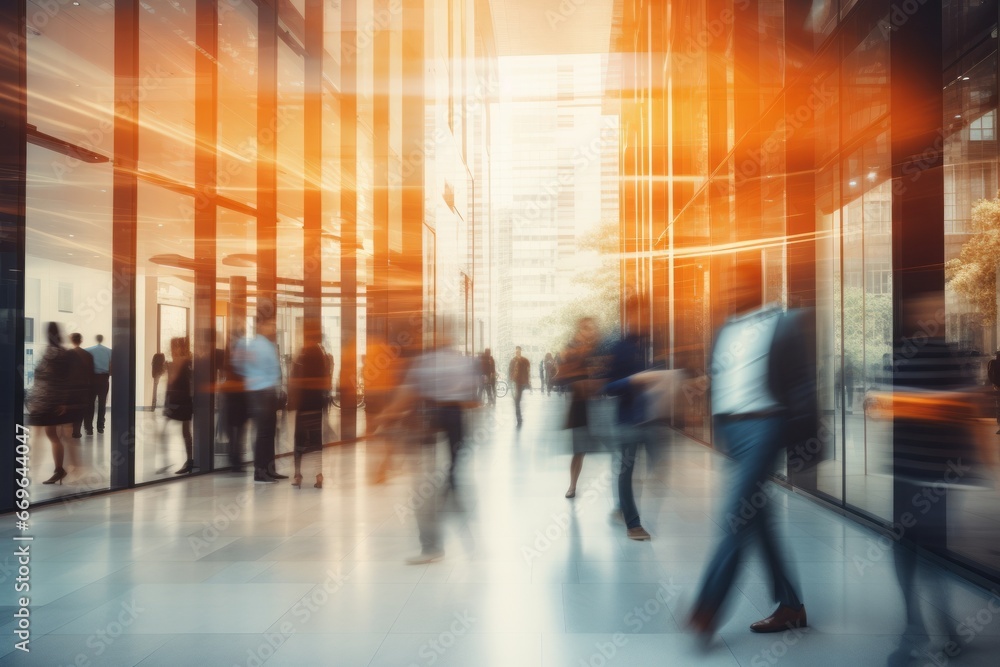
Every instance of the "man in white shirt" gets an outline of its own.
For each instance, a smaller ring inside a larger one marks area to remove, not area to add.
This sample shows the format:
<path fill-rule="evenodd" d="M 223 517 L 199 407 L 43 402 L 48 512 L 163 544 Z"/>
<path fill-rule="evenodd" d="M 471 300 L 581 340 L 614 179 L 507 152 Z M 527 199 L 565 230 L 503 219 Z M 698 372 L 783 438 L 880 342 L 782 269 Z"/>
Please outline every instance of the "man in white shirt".
<path fill-rule="evenodd" d="M 715 440 L 723 442 L 734 463 L 723 522 L 727 533 L 718 546 L 706 570 L 689 626 L 707 640 L 717 627 L 719 611 L 732 586 L 741 554 L 755 539 L 760 542 L 779 606 L 771 616 L 749 626 L 753 632 L 776 632 L 807 626 L 806 612 L 779 551 L 771 518 L 772 495 L 764 486 L 782 448 L 807 438 L 809 431 L 816 432 L 815 371 L 810 365 L 805 328 L 800 324 L 801 312 L 784 313 L 778 305 L 761 306 L 761 276 L 759 266 L 740 266 L 734 273 L 735 283 L 729 293 L 734 313 L 719 331 L 711 358 L 710 372 Z"/>
<path fill-rule="evenodd" d="M 478 388 L 481 364 L 477 359 L 464 356 L 452 348 L 449 337 L 443 333 L 438 335 L 438 347 L 421 354 L 414 360 L 396 397 L 380 418 L 381 425 L 402 420 L 404 415 L 409 415 L 408 424 L 422 424 L 432 437 L 429 444 L 436 445 L 438 432 L 443 431 L 448 439 L 451 457 L 446 478 L 442 474 L 442 484 L 433 483 L 429 497 L 418 487 L 421 502 L 416 514 L 420 536 L 421 554 L 406 561 L 411 564 L 422 564 L 440 560 L 444 554 L 438 514 L 445 495 L 455 491 L 455 471 L 457 459 L 465 440 L 464 412 L 467 408 L 478 405 Z"/>

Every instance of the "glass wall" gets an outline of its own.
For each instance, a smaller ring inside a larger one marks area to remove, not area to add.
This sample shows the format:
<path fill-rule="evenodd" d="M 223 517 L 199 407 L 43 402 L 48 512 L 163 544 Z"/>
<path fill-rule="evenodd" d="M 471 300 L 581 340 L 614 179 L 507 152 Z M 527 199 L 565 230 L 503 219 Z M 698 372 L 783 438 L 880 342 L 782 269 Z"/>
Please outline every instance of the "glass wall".
<path fill-rule="evenodd" d="M 156 84 L 145 87 L 138 106 L 138 170 L 143 177 L 137 185 L 136 329 L 143 334 L 136 337 L 136 357 L 137 377 L 135 397 L 136 413 L 136 481 L 144 482 L 175 473 L 194 457 L 190 420 L 175 420 L 166 416 L 173 413 L 166 404 L 166 388 L 192 364 L 195 319 L 202 315 L 195 312 L 195 195 L 188 188 L 195 184 L 196 25 L 195 0 L 176 2 L 158 0 L 139 16 L 139 30 L 146 35 L 139 43 L 139 69 L 158 73 Z M 156 383 L 153 377 L 154 356 L 165 364 L 165 372 Z M 153 409 L 153 382 L 162 396 L 157 397 L 158 410 Z"/>
<path fill-rule="evenodd" d="M 175 478 L 178 473 L 205 473 L 250 456 L 248 441 L 229 443 L 225 399 L 232 345 L 242 335 L 252 335 L 262 292 L 277 296 L 277 344 L 286 380 L 290 359 L 305 341 L 309 273 L 320 276 L 319 313 L 324 347 L 353 378 L 365 355 L 371 291 L 376 275 L 383 275 L 382 332 L 411 328 L 414 312 L 429 308 L 432 318 L 411 340 L 433 342 L 435 314 L 454 315 L 459 323 L 475 320 L 466 300 L 440 310 L 436 283 L 469 274 L 470 164 L 488 158 L 489 138 L 468 148 L 469 113 L 485 114 L 488 98 L 467 109 L 464 99 L 472 92 L 471 43 L 488 44 L 484 57 L 496 61 L 490 20 L 472 0 L 341 3 L 173 0 L 59 2 L 54 14 L 34 0 L 14 0 L 30 17 L 21 34 L 28 58 L 0 63 L 6 81 L 27 80 L 23 93 L 28 137 L 23 171 L 26 212 L 16 223 L 26 238 L 16 288 L 2 297 L 24 321 L 24 339 L 9 331 L 30 400 L 11 423 L 33 422 L 32 501 Z M 109 368 L 100 349 L 90 356 L 101 361 L 93 378 L 67 377 L 71 333 L 80 333 L 83 348 L 97 346 L 99 335 L 119 363 Z M 195 398 L 191 416 L 166 416 L 167 390 L 179 378 Z M 333 412 L 323 441 L 354 440 L 365 423 Z M 455 187 L 446 245 L 438 246 L 435 227 L 445 183 Z M 450 81 L 451 125 L 411 122 L 445 108 L 437 89 Z M 282 421 L 278 454 L 289 452 L 292 420 Z M 319 173 L 308 181 L 309 148 L 320 145 Z M 404 180 L 434 191 L 407 197 Z M 48 323 L 58 323 L 61 337 L 48 346 Z M 403 84 L 414 59 L 436 63 L 416 66 L 417 77 Z M 433 256 L 445 246 L 450 255 L 444 271 Z M 317 229 L 320 247 L 307 249 L 306 237 Z M 321 195 L 318 209 L 305 206 L 310 191 Z M 43 403 L 54 414 L 27 415 Z"/>
<path fill-rule="evenodd" d="M 999 200 L 997 121 L 997 40 L 990 36 L 945 71 L 943 126 L 947 129 L 944 147 L 944 207 L 945 258 L 948 263 L 950 280 L 946 288 L 946 337 L 967 356 L 979 386 L 990 392 L 987 410 L 976 423 L 975 438 L 979 443 L 995 443 L 1000 425 L 1000 404 L 995 385 L 986 372 L 989 361 L 1000 358 L 996 314 L 999 295 L 994 255 L 989 245 L 981 243 L 1000 223 L 993 210 Z M 994 519 L 1000 500 L 996 488 L 954 490 L 949 497 L 949 548 L 971 563 L 987 563 L 1000 570 L 1000 559 L 994 547 L 1000 537 L 1000 529 Z M 985 271 L 977 270 L 977 265 L 987 267 Z"/>
<path fill-rule="evenodd" d="M 817 387 L 822 428 L 815 477 L 779 474 L 790 484 L 887 527 L 899 511 L 894 497 L 903 486 L 893 473 L 896 438 L 891 421 L 875 409 L 877 394 L 892 387 L 894 341 L 902 336 L 901 307 L 910 296 L 945 285 L 944 333 L 978 378 L 978 389 L 996 399 L 986 363 L 995 356 L 1000 366 L 996 251 L 990 240 L 999 226 L 997 2 L 944 3 L 941 17 L 889 15 L 886 4 L 870 0 L 735 3 L 689 1 L 675 6 L 684 20 L 672 35 L 655 2 L 639 2 L 625 18 L 621 104 L 624 275 L 644 260 L 643 241 L 655 240 L 648 282 L 670 315 L 653 323 L 667 332 L 652 354 L 703 378 L 714 333 L 726 318 L 727 269 L 740 260 L 760 263 L 764 279 L 762 300 L 809 307 L 815 315 Z M 1000 560 L 992 547 L 1000 531 L 995 519 L 996 493 L 981 489 L 949 491 L 947 555 L 991 576 L 1000 576 Z M 676 427 L 710 445 L 710 390 L 697 380 L 677 412 Z M 1000 412 L 975 420 L 976 441 L 993 467 Z M 656 139 L 664 117 L 673 120 L 667 131 L 669 161 L 648 161 L 660 147 Z M 647 196 L 654 183 L 669 183 L 665 217 Z M 673 44 L 664 69 L 648 66 L 660 44 Z M 649 239 L 628 237 L 628 230 L 642 230 Z M 697 46 L 689 35 L 713 35 Z"/>
<path fill-rule="evenodd" d="M 114 152 L 114 69 L 113 60 L 114 8 L 110 2 L 72 15 L 68 10 L 48 16 L 27 42 L 27 107 L 28 141 L 25 170 L 26 190 L 24 280 L 24 312 L 25 336 L 22 359 L 27 405 L 21 423 L 32 423 L 27 411 L 44 411 L 47 426 L 32 426 L 31 500 L 44 501 L 68 494 L 110 488 L 111 413 L 102 419 L 100 407 L 107 400 L 108 374 L 103 373 L 103 384 L 92 369 L 74 373 L 57 348 L 72 348 L 70 334 L 80 334 L 82 349 L 97 345 L 96 336 L 104 336 L 104 348 L 111 345 L 113 301 L 117 290 L 112 277 L 112 163 Z M 58 326 L 60 338 L 53 348 L 48 337 L 50 322 Z M 60 469 L 67 473 L 56 485 L 42 482 L 58 478 Z"/>

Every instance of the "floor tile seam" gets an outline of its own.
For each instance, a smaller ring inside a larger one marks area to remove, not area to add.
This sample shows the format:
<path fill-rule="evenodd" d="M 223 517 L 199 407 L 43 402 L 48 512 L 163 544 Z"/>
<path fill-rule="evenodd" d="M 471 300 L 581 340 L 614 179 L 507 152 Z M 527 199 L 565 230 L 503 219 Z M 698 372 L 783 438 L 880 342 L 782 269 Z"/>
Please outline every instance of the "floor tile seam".
<path fill-rule="evenodd" d="M 761 609 L 754 601 L 745 588 L 746 585 L 767 586 L 771 581 L 761 583 L 759 582 L 734 582 L 734 588 L 739 591 L 746 601 L 750 603 L 757 612 L 763 618 L 769 617 L 772 612 L 771 607 Z M 795 588 L 801 593 L 802 587 L 800 583 L 796 583 Z M 777 605 L 776 601 L 774 604 Z"/>
<path fill-rule="evenodd" d="M 85 583 L 81 588 L 91 585 L 97 584 L 129 567 L 138 563 L 138 561 L 132 561 L 122 565 L 121 567 L 115 569 L 96 580 Z M 79 561 L 91 564 L 101 563 L 109 561 Z M 105 582 L 105 585 L 119 585 L 114 582 Z M 72 562 L 74 561 L 46 561 L 49 562 L 56 562 L 61 563 Z M 77 582 L 69 582 L 73 584 Z M 72 594 L 72 592 L 67 594 L 67 595 Z M 56 600 L 51 601 L 55 602 Z"/>
<path fill-rule="evenodd" d="M 110 584 L 113 585 L 119 585 L 128 586 L 127 590 L 121 594 L 90 608 L 80 612 L 65 622 L 53 628 L 47 632 L 42 634 L 42 636 L 53 634 L 78 634 L 76 633 L 58 633 L 58 630 L 76 621 L 99 608 L 103 607 L 115 602 L 119 602 L 135 591 L 141 584 L 130 585 L 126 584 Z"/>
<path fill-rule="evenodd" d="M 171 637 L 182 636 L 184 635 L 154 634 L 136 634 L 127 636 L 152 638 L 153 637 L 158 637 L 162 639 L 152 650 L 137 663 L 132 663 L 132 667 L 141 667 L 142 663 L 143 663 L 150 659 L 153 655 L 159 651 L 171 641 Z"/>
<path fill-rule="evenodd" d="M 386 633 L 386 636 L 392 632 L 392 630 L 399 621 L 402 614 L 407 605 L 413 597 L 416 590 L 419 585 L 419 581 L 416 583 L 410 584 L 411 588 L 405 599 L 401 605 L 391 624 L 388 625 L 388 629 Z M 377 654 L 378 650 L 373 656 Z"/>
<path fill-rule="evenodd" d="M 389 632 L 386 632 L 382 637 L 382 641 L 379 642 L 375 649 L 372 653 L 372 657 L 368 659 L 368 663 L 365 663 L 365 667 L 372 667 L 375 660 L 375 658 L 382 649 L 385 644 L 386 640 L 389 639 Z"/>
<path fill-rule="evenodd" d="M 726 638 L 725 634 L 730 634 L 719 632 L 716 634 L 723 643 L 736 665 L 743 667 L 744 662 L 740 660 L 730 643 Z M 744 633 L 740 633 L 735 636 L 743 636 Z M 756 667 L 756 666 L 751 664 L 751 667 Z"/>

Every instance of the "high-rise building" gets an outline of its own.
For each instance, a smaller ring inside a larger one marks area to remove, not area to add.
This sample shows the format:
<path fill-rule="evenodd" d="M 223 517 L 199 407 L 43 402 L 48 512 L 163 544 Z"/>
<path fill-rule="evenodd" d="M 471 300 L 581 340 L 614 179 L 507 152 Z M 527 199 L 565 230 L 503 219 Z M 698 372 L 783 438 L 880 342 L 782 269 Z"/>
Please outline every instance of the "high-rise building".
<path fill-rule="evenodd" d="M 600 227 L 602 218 L 616 216 L 615 203 L 607 191 L 617 183 L 617 120 L 603 115 L 604 57 L 599 55 L 577 56 L 513 57 L 500 59 L 501 81 L 508 85 L 500 91 L 504 111 L 497 123 L 493 144 L 495 157 L 495 198 L 511 215 L 511 338 L 497 338 L 498 358 L 508 358 L 518 344 L 533 362 L 540 360 L 560 336 L 552 327 L 566 327 L 555 315 L 586 292 L 576 281 L 581 269 L 578 239 Z"/>

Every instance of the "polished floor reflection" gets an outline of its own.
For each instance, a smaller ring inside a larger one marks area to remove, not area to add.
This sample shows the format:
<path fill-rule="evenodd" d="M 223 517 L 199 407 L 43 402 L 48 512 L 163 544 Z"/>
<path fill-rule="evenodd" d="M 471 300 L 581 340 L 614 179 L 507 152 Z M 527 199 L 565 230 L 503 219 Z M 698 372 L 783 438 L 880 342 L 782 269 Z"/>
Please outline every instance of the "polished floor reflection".
<path fill-rule="evenodd" d="M 875 533 L 795 495 L 781 491 L 774 498 L 784 544 L 797 566 L 812 628 L 800 632 L 755 636 L 746 626 L 773 611 L 768 582 L 756 552 L 743 564 L 729 619 L 707 653 L 681 627 L 709 551 L 726 527 L 720 515 L 726 461 L 700 445 L 677 437 L 662 471 L 646 477 L 639 505 L 652 542 L 632 543 L 611 516 L 610 455 L 588 455 L 575 501 L 562 498 L 568 482 L 569 446 L 565 432 L 556 430 L 568 406 L 560 396 L 525 396 L 525 425 L 516 431 L 510 398 L 475 413 L 471 453 L 462 466 L 459 501 L 445 506 L 445 559 L 428 565 L 406 566 L 403 560 L 419 551 L 414 515 L 435 477 L 427 460 L 401 456 L 385 485 L 368 484 L 373 458 L 362 444 L 324 451 L 324 487 L 253 484 L 248 476 L 222 473 L 40 508 L 33 513 L 32 602 L 32 653 L 8 652 L 0 665 L 444 665 L 552 666 L 603 665 L 884 665 L 902 644 L 907 654 L 926 645 L 925 638 L 907 636 L 891 550 L 878 547 Z M 947 593 L 956 627 L 969 617 L 980 619 L 973 637 L 961 637 L 962 655 L 942 662 L 917 654 L 912 664 L 994 665 L 1000 642 L 997 597 L 942 570 L 935 570 Z M 3 612 L 13 612 L 14 556 L 3 557 Z"/>

